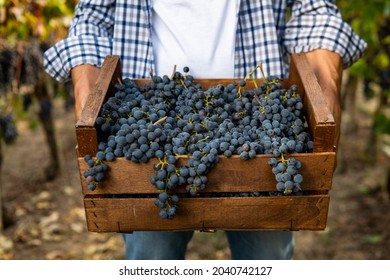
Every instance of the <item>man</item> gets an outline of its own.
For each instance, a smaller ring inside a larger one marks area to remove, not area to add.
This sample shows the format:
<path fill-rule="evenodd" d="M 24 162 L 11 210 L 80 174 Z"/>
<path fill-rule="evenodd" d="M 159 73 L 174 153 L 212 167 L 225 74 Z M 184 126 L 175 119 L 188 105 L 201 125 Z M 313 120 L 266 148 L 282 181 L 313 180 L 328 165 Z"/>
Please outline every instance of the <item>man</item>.
<path fill-rule="evenodd" d="M 112 54 L 119 55 L 121 60 L 123 76 L 130 78 L 148 78 L 150 71 L 158 75 L 169 74 L 174 65 L 190 67 L 192 75 L 198 78 L 242 78 L 259 63 L 263 63 L 265 74 L 285 78 L 288 74 L 289 65 L 288 54 L 306 52 L 308 60 L 314 70 L 337 124 L 337 144 L 341 114 L 339 93 L 343 68 L 348 67 L 362 55 L 366 45 L 342 19 L 333 1 L 292 1 L 280 0 L 276 1 L 234 0 L 181 0 L 115 1 L 106 1 L 81 1 L 77 6 L 68 37 L 54 46 L 45 53 L 45 68 L 55 78 L 60 81 L 72 79 L 76 96 L 75 113 L 78 118 L 99 73 L 99 69 L 106 55 Z M 240 231 L 227 233 L 233 259 L 289 259 L 293 257 L 294 242 L 292 232 L 284 231 L 259 231 L 251 232 Z M 187 244 L 194 234 L 190 232 L 136 232 L 124 235 L 126 243 L 126 257 L 130 259 L 184 259 Z M 288 11 L 291 16 L 287 22 Z"/>

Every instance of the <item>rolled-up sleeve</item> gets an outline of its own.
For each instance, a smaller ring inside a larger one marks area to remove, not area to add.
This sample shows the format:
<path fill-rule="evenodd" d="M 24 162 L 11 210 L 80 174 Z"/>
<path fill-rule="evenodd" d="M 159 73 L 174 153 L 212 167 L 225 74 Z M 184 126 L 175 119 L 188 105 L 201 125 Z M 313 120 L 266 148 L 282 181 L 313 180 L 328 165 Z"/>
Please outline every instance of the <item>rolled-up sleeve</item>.
<path fill-rule="evenodd" d="M 306 52 L 318 49 L 326 49 L 338 53 L 342 58 L 344 68 L 347 68 L 362 56 L 366 47 L 366 43 L 356 34 L 348 23 L 343 20 L 339 10 L 333 1 L 302 0 L 304 1 L 292 1 L 291 16 L 290 20 L 287 22 L 283 40 L 284 45 L 289 53 L 295 53 Z"/>
<path fill-rule="evenodd" d="M 106 56 L 112 53 L 112 38 L 114 22 L 115 5 L 115 1 L 80 1 L 76 7 L 67 38 L 63 39 L 47 50 L 44 54 L 44 66 L 47 73 L 60 82 L 64 82 L 70 79 L 70 72 L 73 67 L 83 64 L 88 64 L 100 67 Z"/>

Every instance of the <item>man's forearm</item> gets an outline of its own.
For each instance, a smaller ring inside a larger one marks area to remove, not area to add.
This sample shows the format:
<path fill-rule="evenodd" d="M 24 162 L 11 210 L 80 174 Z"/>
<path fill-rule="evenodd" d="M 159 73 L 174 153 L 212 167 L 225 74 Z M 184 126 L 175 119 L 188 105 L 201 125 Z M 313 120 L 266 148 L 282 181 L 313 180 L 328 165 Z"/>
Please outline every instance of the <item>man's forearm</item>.
<path fill-rule="evenodd" d="M 75 67 L 71 70 L 71 74 L 74 91 L 75 101 L 75 112 L 76 122 L 80 117 L 81 113 L 86 103 L 89 93 L 92 91 L 99 74 L 100 69 L 94 66 L 90 65 L 82 65 Z"/>

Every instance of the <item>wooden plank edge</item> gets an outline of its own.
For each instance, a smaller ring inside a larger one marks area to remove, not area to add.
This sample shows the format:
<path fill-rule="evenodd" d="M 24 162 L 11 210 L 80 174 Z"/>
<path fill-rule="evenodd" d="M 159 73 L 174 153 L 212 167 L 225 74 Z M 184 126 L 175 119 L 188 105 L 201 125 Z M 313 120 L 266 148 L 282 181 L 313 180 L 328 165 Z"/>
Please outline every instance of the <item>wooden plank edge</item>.
<path fill-rule="evenodd" d="M 334 123 L 331 124 L 327 123 L 323 124 L 319 123 L 316 127 L 312 134 L 315 135 L 314 147 L 313 150 L 315 153 L 328 152 L 335 152 L 334 140 L 335 138 L 336 128 Z"/>
<path fill-rule="evenodd" d="M 305 230 L 317 231 L 326 229 L 329 205 L 329 195 L 314 195 L 309 197 L 296 197 L 292 198 L 282 197 L 265 198 L 261 197 L 256 198 L 218 199 L 214 198 L 204 199 L 190 199 L 181 202 L 182 213 L 176 215 L 173 220 L 163 220 L 158 217 L 158 208 L 154 206 L 152 199 L 123 199 L 114 201 L 109 199 L 84 199 L 88 230 L 92 232 L 130 232 L 142 230 L 161 231 L 173 231 L 196 230 L 204 231 L 215 230 L 288 230 L 292 231 Z"/>
<path fill-rule="evenodd" d="M 85 126 L 89 127 L 93 127 L 97 116 L 103 103 L 107 93 L 110 91 L 110 87 L 113 88 L 116 83 L 122 78 L 121 68 L 119 56 L 113 55 L 108 55 L 105 59 L 100 70 L 100 72 L 92 91 L 87 98 L 86 104 L 82 110 L 80 118 L 76 123 L 76 128 Z"/>
<path fill-rule="evenodd" d="M 80 127 L 76 127 L 76 135 L 77 145 L 76 150 L 77 156 L 78 158 L 82 158 L 86 155 L 88 155 L 95 156 L 98 150 L 97 141 L 98 143 L 98 138 L 96 129 L 94 127 L 84 126 L 78 126 Z"/>
<path fill-rule="evenodd" d="M 335 134 L 335 121 L 333 116 L 323 95 L 323 92 L 313 71 L 304 53 L 291 55 L 290 80 L 293 80 L 304 88 L 304 104 L 307 112 L 309 125 L 314 139 L 314 143 L 322 143 L 318 146 L 325 144 L 325 146 L 330 146 L 321 142 L 316 133 L 318 126 L 326 126 L 330 134 L 334 136 Z M 334 149 L 330 149 L 326 148 L 326 150 L 331 151 Z M 331 146 L 333 146 L 333 141 L 331 141 Z"/>
<path fill-rule="evenodd" d="M 232 159 L 225 158 L 212 169 L 208 175 L 209 181 L 208 186 L 206 183 L 206 191 L 211 192 L 244 192 L 270 192 L 275 191 L 276 181 L 271 169 L 268 165 L 268 159 L 272 156 L 268 155 L 259 155 L 256 159 L 244 161 L 236 157 Z M 157 162 L 155 158 L 146 163 L 134 163 L 123 158 L 119 158 L 112 162 L 108 163 L 110 169 L 107 173 L 106 181 L 103 181 L 94 191 L 90 191 L 87 187 L 87 183 L 82 173 L 88 168 L 83 158 L 78 158 L 82 191 L 86 194 L 126 194 L 158 193 L 158 190 L 150 183 L 149 179 L 154 173 L 153 164 Z M 305 191 L 312 190 L 330 190 L 332 185 L 333 173 L 336 161 L 336 157 L 334 152 L 326 152 L 322 153 L 299 154 L 293 155 L 296 159 L 300 160 L 303 166 L 301 172 L 304 177 L 304 181 L 301 188 Z M 185 192 L 185 187 L 179 187 L 173 192 Z M 256 174 L 252 173 L 256 170 Z"/>

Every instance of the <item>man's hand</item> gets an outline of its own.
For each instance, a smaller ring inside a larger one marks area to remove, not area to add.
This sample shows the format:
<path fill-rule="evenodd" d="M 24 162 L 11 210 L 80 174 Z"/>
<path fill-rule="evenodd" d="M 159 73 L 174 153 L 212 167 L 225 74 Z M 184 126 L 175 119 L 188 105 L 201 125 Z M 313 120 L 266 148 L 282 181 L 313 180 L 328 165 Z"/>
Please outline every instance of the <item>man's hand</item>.
<path fill-rule="evenodd" d="M 337 53 L 326 50 L 320 49 L 305 53 L 306 57 L 314 72 L 322 89 L 324 94 L 330 110 L 334 117 L 336 126 L 336 135 L 334 144 L 336 148 L 340 137 L 341 111 L 341 107 L 340 92 L 342 77 L 342 72 L 343 70 L 341 57 Z"/>
<path fill-rule="evenodd" d="M 87 98 L 90 93 L 93 89 L 96 81 L 99 75 L 100 69 L 94 66 L 90 65 L 82 65 L 74 67 L 71 71 L 71 74 L 74 92 L 75 100 L 75 113 L 76 121 L 79 119 L 83 108 L 86 103 Z"/>

